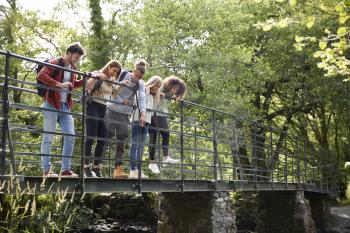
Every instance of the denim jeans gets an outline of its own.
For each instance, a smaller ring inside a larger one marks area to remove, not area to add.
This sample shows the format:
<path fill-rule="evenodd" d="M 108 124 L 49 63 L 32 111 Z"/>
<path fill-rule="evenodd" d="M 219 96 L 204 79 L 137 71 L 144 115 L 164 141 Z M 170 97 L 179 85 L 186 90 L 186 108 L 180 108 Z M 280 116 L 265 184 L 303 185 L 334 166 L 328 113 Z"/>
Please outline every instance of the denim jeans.
<path fill-rule="evenodd" d="M 44 131 L 51 132 L 56 132 L 56 127 L 57 121 L 61 128 L 62 133 L 67 134 L 75 134 L 74 127 L 74 123 L 72 115 L 68 115 L 68 114 L 50 111 L 43 110 L 44 118 Z M 51 147 L 54 136 L 54 134 L 44 133 L 42 142 L 41 147 L 41 151 L 42 157 L 41 155 L 42 170 L 47 171 L 51 166 L 50 159 Z M 64 140 L 62 154 L 62 161 L 62 165 L 61 167 L 62 171 L 69 170 L 71 169 L 71 158 L 74 146 L 75 138 L 71 136 L 63 136 Z M 67 103 L 62 103 L 60 111 L 69 113 L 70 111 L 68 107 Z M 57 110 L 53 106 L 46 102 L 43 104 L 43 108 L 51 110 Z"/>
<path fill-rule="evenodd" d="M 137 166 L 139 171 L 140 169 L 140 165 L 138 162 L 142 160 L 142 157 L 144 149 L 144 145 L 146 140 L 148 129 L 145 125 L 145 127 L 141 127 L 138 123 L 139 122 L 133 122 L 132 127 L 132 131 L 131 146 L 129 151 L 130 167 L 131 170 L 136 170 L 136 166 Z"/>

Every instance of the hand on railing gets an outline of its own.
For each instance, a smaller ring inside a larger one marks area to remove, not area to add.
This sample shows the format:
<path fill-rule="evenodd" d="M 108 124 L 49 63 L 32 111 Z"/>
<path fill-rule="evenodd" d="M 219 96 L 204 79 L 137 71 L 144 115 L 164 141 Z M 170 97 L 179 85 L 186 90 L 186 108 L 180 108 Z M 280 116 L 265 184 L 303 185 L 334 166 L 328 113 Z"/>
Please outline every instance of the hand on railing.
<path fill-rule="evenodd" d="M 142 112 L 140 118 L 140 124 L 143 128 L 145 126 L 146 122 L 146 112 Z"/>
<path fill-rule="evenodd" d="M 100 73 L 98 76 L 99 79 L 103 80 L 107 80 L 108 78 L 104 73 Z"/>
<path fill-rule="evenodd" d="M 58 87 L 62 89 L 65 88 L 72 89 L 72 83 L 70 82 L 66 82 L 62 83 L 58 82 L 57 84 L 57 88 Z"/>

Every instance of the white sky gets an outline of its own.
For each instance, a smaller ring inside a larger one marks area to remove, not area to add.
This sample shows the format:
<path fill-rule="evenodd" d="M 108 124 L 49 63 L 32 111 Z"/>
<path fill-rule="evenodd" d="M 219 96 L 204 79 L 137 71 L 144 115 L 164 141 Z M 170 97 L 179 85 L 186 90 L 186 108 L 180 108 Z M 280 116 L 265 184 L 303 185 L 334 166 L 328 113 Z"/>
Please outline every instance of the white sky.
<path fill-rule="evenodd" d="M 21 5 L 24 9 L 33 10 L 37 11 L 37 10 L 41 11 L 43 10 L 48 11 L 52 14 L 53 8 L 61 1 L 57 0 L 18 0 L 20 7 Z M 0 1 L 4 1 L 2 0 L 0 0 Z"/>
<path fill-rule="evenodd" d="M 64 0 L 18 0 L 18 4 L 22 9 L 27 10 L 37 11 L 40 17 L 46 19 L 50 19 L 55 11 L 54 8 L 59 4 L 63 4 Z M 87 0 L 76 0 L 74 4 L 81 5 L 84 7 L 77 11 L 70 8 L 69 11 L 61 13 L 62 15 L 61 17 L 63 22 L 68 26 L 76 29 L 80 27 L 80 22 L 83 21 L 88 22 L 90 14 L 87 8 Z M 0 0 L 0 5 L 8 6 L 7 0 Z M 71 6 L 65 6 L 68 8 Z M 106 14 L 104 17 L 108 17 Z M 101 11 L 104 13 L 106 11 Z"/>
<path fill-rule="evenodd" d="M 18 5 L 22 6 L 23 8 L 24 9 L 37 11 L 44 12 L 42 11 L 47 11 L 50 13 L 54 12 L 53 11 L 53 9 L 60 1 L 58 0 L 18 0 Z M 0 0 L 0 4 L 8 6 L 8 3 L 5 1 L 7 0 Z"/>

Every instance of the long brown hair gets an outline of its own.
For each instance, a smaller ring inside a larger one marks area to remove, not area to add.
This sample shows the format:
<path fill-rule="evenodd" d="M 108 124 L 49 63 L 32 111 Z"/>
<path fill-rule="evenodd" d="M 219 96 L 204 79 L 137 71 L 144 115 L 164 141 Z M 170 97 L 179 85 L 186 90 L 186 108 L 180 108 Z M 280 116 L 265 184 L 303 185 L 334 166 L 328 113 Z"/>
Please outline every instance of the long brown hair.
<path fill-rule="evenodd" d="M 186 93 L 186 89 L 187 90 L 185 82 L 181 79 L 173 75 L 172 75 L 163 80 L 162 87 L 163 91 L 168 92 L 174 87 L 177 87 L 177 90 L 175 94 L 176 98 L 183 99 Z"/>
<path fill-rule="evenodd" d="M 102 73 L 103 73 L 108 76 L 107 70 L 109 69 L 107 68 L 119 68 L 119 71 L 117 75 L 116 76 L 117 78 L 120 74 L 122 69 L 121 63 L 117 60 L 111 60 L 99 71 Z"/>

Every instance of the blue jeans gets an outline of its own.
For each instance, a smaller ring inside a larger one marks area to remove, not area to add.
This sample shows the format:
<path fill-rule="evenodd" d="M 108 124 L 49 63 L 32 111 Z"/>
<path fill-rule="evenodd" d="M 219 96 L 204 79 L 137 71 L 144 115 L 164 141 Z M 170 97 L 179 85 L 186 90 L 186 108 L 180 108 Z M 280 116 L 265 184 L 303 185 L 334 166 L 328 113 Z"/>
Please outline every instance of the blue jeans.
<path fill-rule="evenodd" d="M 49 111 L 43 111 L 44 117 L 44 131 L 51 132 L 56 132 L 56 127 L 57 121 L 61 128 L 62 133 L 67 134 L 75 134 L 74 127 L 74 123 L 72 115 L 57 112 Z M 53 134 L 44 133 L 42 142 L 41 147 L 41 151 L 42 157 L 41 155 L 42 170 L 47 171 L 51 166 L 50 159 L 51 147 L 54 136 Z M 63 136 L 64 140 L 62 154 L 62 162 L 61 170 L 63 171 L 71 169 L 71 158 L 74 146 L 75 138 L 72 136 Z M 67 103 L 62 103 L 60 111 L 69 113 L 70 111 L 68 107 Z M 46 102 L 43 104 L 43 108 L 51 110 L 57 110 L 53 106 Z"/>
<path fill-rule="evenodd" d="M 137 163 L 142 160 L 143 150 L 144 152 L 144 146 L 146 139 L 148 131 L 148 129 L 145 125 L 145 127 L 141 127 L 138 123 L 133 122 L 132 127 L 132 131 L 131 146 L 129 151 L 130 167 L 131 170 L 136 170 L 136 166 L 140 171 L 140 163 Z"/>

